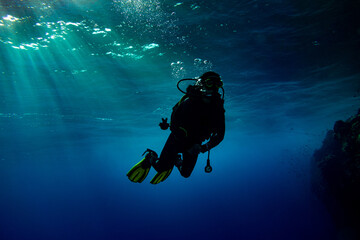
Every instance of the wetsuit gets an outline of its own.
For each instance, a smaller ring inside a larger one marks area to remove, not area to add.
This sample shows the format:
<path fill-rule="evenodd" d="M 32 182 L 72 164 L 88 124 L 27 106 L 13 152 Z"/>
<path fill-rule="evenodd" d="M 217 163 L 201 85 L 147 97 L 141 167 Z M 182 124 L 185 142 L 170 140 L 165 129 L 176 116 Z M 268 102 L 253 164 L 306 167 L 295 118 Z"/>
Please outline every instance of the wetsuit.
<path fill-rule="evenodd" d="M 181 175 L 189 178 L 194 168 L 199 154 L 191 154 L 187 151 L 192 148 L 195 144 L 199 144 L 208 139 L 207 148 L 209 150 L 217 145 L 223 140 L 225 131 L 224 101 L 221 98 L 220 94 L 217 93 L 215 96 L 207 97 L 207 101 L 203 101 L 203 97 L 191 95 L 186 95 L 174 106 L 171 118 L 170 128 L 171 132 L 156 164 L 154 167 L 159 172 L 172 168 L 178 158 L 180 153 L 182 154 L 183 162 L 180 171 Z"/>

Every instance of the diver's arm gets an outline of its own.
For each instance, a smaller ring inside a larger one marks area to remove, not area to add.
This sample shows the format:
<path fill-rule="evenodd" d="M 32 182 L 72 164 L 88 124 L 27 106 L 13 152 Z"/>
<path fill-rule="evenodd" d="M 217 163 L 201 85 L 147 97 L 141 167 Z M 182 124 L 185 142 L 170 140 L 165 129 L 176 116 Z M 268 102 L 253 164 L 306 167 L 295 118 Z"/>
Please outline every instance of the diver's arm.
<path fill-rule="evenodd" d="M 207 146 L 208 150 L 209 150 L 217 146 L 224 138 L 225 130 L 225 125 L 224 128 L 218 130 L 221 130 L 217 132 L 212 135 L 208 143 L 207 142 Z"/>
<path fill-rule="evenodd" d="M 222 114 L 219 120 L 215 131 L 210 138 L 209 142 L 203 145 L 202 146 L 201 152 L 205 152 L 208 151 L 216 146 L 224 139 L 225 131 L 225 116 L 226 115 Z"/>

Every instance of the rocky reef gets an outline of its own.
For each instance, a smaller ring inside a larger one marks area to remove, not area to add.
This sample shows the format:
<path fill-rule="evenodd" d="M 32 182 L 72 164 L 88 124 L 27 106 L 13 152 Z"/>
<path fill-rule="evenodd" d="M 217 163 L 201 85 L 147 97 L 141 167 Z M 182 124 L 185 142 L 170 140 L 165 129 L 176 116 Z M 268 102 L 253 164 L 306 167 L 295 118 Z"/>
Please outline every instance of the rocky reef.
<path fill-rule="evenodd" d="M 312 186 L 313 190 L 319 198 L 325 205 L 332 217 L 336 226 L 339 230 L 339 239 L 360 239 L 360 108 L 358 113 L 345 121 L 340 120 L 335 123 L 333 130 L 328 131 L 326 136 L 320 149 L 316 150 L 313 155 L 312 162 Z"/>

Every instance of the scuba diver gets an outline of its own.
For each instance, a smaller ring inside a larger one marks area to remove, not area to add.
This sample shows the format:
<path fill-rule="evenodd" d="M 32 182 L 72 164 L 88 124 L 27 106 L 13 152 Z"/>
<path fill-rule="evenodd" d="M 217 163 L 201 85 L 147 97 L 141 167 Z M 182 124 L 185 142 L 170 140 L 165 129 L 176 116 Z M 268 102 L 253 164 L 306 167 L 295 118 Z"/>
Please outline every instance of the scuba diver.
<path fill-rule="evenodd" d="M 179 90 L 185 94 L 173 108 L 170 125 L 164 117 L 159 125 L 161 129 L 165 130 L 170 127 L 171 132 L 159 157 L 155 151 L 148 149 L 144 152 L 145 157 L 131 169 L 127 174 L 130 181 L 141 183 L 147 176 L 151 167 L 158 171 L 151 181 L 152 184 L 157 184 L 165 180 L 170 174 L 175 165 L 183 177 L 188 178 L 191 174 L 196 164 L 199 153 L 203 153 L 208 152 L 208 158 L 205 172 L 211 172 L 210 159 L 209 161 L 210 150 L 216 146 L 223 140 L 225 132 L 224 88 L 220 75 L 214 72 L 207 72 L 197 79 L 183 79 L 178 82 L 177 86 Z M 185 93 L 178 85 L 183 81 L 196 81 L 195 84 L 188 86 Z M 222 89 L 222 95 L 218 92 Z"/>

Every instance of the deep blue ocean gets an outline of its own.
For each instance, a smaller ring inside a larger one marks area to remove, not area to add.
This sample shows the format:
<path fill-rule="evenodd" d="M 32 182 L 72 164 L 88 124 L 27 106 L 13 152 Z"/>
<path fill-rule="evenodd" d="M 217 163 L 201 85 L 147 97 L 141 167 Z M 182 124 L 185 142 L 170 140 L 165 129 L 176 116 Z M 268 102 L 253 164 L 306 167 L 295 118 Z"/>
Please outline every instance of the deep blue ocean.
<path fill-rule="evenodd" d="M 0 0 L 0 240 L 35 240 L 200 239 L 283 240 L 342 239 L 327 209 L 311 190 L 310 160 L 314 151 L 320 147 L 327 131 L 340 119 L 344 120 L 356 113 L 360 105 L 360 0 L 227 0 L 177 0 Z M 224 141 L 211 151 L 212 174 L 204 173 L 207 154 L 201 154 L 191 177 L 184 179 L 175 168 L 167 180 L 157 185 L 149 184 L 156 171 L 152 169 L 147 179 L 141 184 L 131 183 L 126 176 L 129 169 L 142 158 L 141 154 L 148 148 L 160 152 L 170 132 L 161 130 L 158 125 L 162 118 L 170 116 L 173 106 L 183 95 L 176 88 L 177 80 L 196 77 L 209 70 L 218 72 L 225 83 L 226 132 Z"/>

